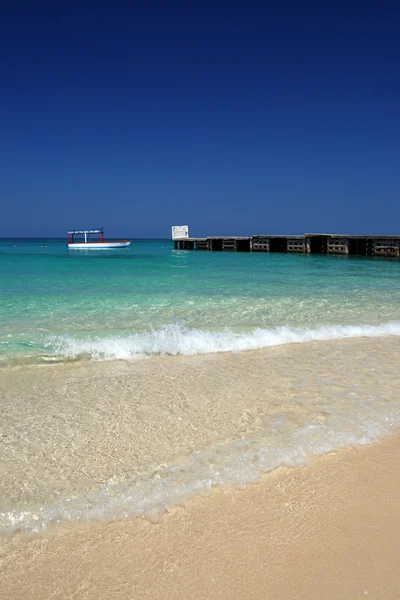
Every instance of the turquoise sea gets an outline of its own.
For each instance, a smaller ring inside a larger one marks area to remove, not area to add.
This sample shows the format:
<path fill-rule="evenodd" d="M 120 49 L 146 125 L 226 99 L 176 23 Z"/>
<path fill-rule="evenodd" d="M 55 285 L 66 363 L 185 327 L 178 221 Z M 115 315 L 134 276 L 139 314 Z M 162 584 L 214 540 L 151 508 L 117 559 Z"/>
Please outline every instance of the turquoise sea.
<path fill-rule="evenodd" d="M 1 240 L 0 245 L 0 408 L 3 416 L 0 431 L 0 534 L 37 533 L 63 523 L 104 521 L 139 516 L 159 522 L 169 508 L 199 494 L 208 495 L 215 486 L 242 487 L 280 466 L 304 465 L 312 457 L 351 446 L 374 443 L 400 429 L 398 364 L 400 353 L 400 260 L 359 257 L 187 251 L 175 251 L 170 240 L 134 240 L 129 249 L 89 251 L 67 250 L 66 240 Z"/>
<path fill-rule="evenodd" d="M 0 357 L 3 362 L 27 361 L 34 362 L 77 359 L 134 359 L 155 354 L 189 354 L 257 348 L 289 342 L 313 339 L 332 339 L 365 335 L 400 335 L 400 260 L 356 257 L 278 254 L 175 251 L 170 240 L 135 240 L 128 249 L 87 251 L 68 250 L 64 239 L 2 239 L 0 245 Z"/>

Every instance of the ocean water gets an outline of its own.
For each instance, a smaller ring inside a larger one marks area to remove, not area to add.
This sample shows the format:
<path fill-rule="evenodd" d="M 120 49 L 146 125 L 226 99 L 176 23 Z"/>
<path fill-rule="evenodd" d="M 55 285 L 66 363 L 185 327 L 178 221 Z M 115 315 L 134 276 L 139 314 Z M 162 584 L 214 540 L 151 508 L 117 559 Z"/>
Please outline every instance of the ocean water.
<path fill-rule="evenodd" d="M 134 359 L 159 354 L 191 354 L 260 348 L 287 342 L 341 338 L 363 335 L 398 335 L 400 331 L 400 262 L 396 260 L 333 256 L 304 256 L 284 254 L 262 254 L 174 251 L 170 241 L 135 241 L 128 249 L 101 251 L 68 250 L 64 240 L 1 240 L 0 245 L 0 361 L 30 361 L 35 362 L 84 358 L 93 360 Z"/>
<path fill-rule="evenodd" d="M 397 431 L 400 424 L 400 379 L 397 373 L 400 355 L 400 260 L 353 257 L 175 251 L 169 241 L 134 241 L 129 249 L 102 251 L 68 251 L 64 240 L 2 240 L 0 244 L 0 481 L 0 533 L 41 533 L 50 526 L 140 516 L 159 522 L 171 506 L 187 502 L 194 495 L 208 495 L 214 486 L 243 487 L 276 467 L 306 465 L 311 457 L 351 446 L 373 443 Z"/>

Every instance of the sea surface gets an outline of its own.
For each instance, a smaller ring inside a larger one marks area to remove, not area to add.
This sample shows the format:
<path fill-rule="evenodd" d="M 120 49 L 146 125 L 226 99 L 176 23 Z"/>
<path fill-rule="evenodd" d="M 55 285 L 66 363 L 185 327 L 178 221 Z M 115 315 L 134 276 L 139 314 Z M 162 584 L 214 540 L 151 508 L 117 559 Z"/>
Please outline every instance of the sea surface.
<path fill-rule="evenodd" d="M 174 251 L 170 241 L 136 241 L 126 250 L 67 250 L 65 240 L 30 240 L 0 240 L 0 358 L 2 362 L 89 359 L 93 360 L 134 359 L 155 355 L 191 354 L 260 348 L 287 342 L 349 337 L 400 333 L 400 260 L 355 257 L 278 254 Z"/>
<path fill-rule="evenodd" d="M 306 464 L 310 457 L 354 445 L 371 443 L 395 432 L 400 424 L 400 385 L 398 371 L 400 352 L 400 260 L 356 257 L 278 254 L 177 251 L 168 240 L 134 240 L 130 248 L 115 250 L 68 251 L 65 240 L 0 239 L 0 481 L 0 533 L 38 533 L 65 522 L 86 522 L 140 516 L 159 522 L 170 506 L 184 503 L 195 494 L 207 495 L 214 486 L 244 486 L 276 467 Z"/>

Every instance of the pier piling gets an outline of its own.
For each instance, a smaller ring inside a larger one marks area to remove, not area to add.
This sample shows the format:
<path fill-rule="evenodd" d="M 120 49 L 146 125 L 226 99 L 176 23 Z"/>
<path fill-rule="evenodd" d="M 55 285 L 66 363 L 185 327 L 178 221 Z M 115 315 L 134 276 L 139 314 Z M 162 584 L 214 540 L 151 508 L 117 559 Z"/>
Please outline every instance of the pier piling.
<path fill-rule="evenodd" d="M 400 235 L 394 236 L 355 236 L 339 234 L 307 234 L 302 235 L 255 235 L 251 237 L 225 236 L 214 236 L 206 238 L 173 238 L 174 248 L 178 250 L 202 250 L 228 252 L 285 252 L 290 253 L 352 255 L 400 258 Z"/>

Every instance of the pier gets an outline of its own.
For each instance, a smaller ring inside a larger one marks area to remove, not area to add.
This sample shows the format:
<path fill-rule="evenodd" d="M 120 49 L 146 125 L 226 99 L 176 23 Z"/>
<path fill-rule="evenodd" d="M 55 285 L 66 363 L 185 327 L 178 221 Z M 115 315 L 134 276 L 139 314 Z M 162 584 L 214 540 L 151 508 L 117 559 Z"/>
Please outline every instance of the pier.
<path fill-rule="evenodd" d="M 400 235 L 393 236 L 372 236 L 333 234 L 276 235 L 255 235 L 250 237 L 224 236 L 213 236 L 205 238 L 190 238 L 186 227 L 187 237 L 179 237 L 179 228 L 173 228 L 173 241 L 175 249 L 186 250 L 236 252 L 275 252 L 309 254 L 329 254 L 386 257 L 400 257 Z"/>

